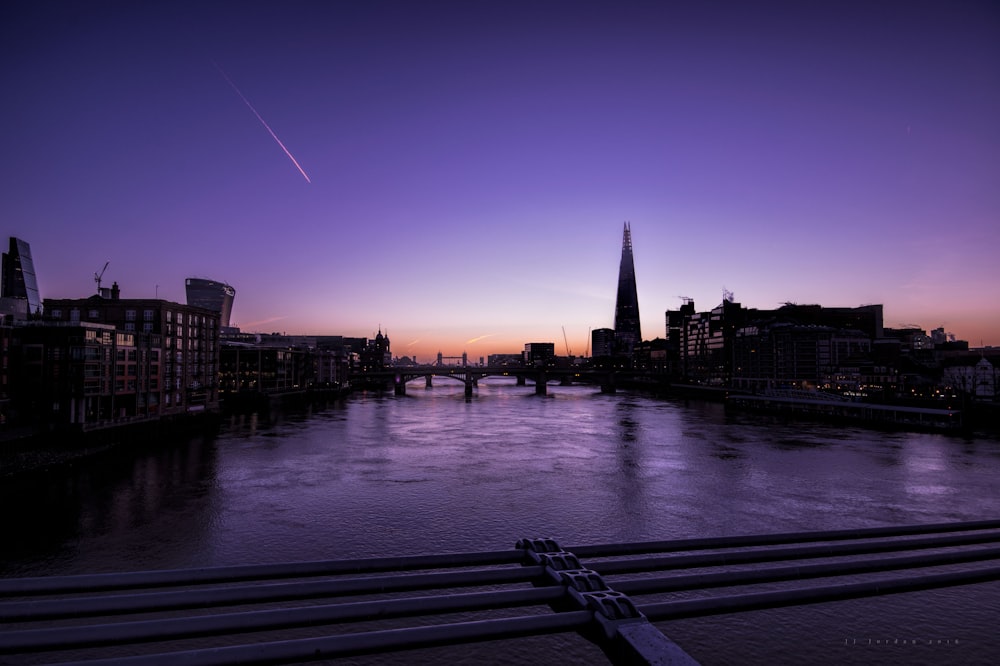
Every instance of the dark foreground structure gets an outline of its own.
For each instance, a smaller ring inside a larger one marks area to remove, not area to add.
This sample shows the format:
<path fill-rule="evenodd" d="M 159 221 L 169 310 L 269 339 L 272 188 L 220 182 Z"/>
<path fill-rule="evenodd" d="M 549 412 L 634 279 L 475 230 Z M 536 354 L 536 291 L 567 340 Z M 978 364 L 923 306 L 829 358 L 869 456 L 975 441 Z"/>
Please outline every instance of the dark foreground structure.
<path fill-rule="evenodd" d="M 1000 520 L 974 522 L 566 547 L 550 539 L 524 539 L 511 550 L 164 571 L 0 580 L 0 654 L 49 663 L 101 658 L 100 664 L 260 664 L 289 663 L 534 635 L 576 632 L 600 645 L 612 663 L 689 664 L 698 663 L 650 622 L 825 602 L 1000 580 Z M 728 588 L 721 594 L 663 601 L 670 592 Z M 405 627 L 385 624 L 390 618 L 409 618 Z M 464 612 L 462 622 L 444 614 Z M 774 582 L 790 583 L 775 590 Z"/>

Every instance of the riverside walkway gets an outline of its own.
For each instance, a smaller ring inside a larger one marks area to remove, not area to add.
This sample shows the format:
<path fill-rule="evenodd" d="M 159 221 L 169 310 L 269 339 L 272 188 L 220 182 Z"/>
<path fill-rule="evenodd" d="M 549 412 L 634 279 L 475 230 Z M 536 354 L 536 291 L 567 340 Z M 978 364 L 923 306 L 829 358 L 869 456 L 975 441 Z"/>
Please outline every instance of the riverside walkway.
<path fill-rule="evenodd" d="M 985 521 L 563 547 L 553 539 L 523 539 L 511 550 L 237 566 L 199 569 L 0 579 L 0 661 L 106 664 L 260 664 L 291 663 L 533 635 L 576 632 L 600 645 L 611 663 L 694 664 L 698 663 L 651 622 L 866 597 L 1000 580 L 1000 520 Z M 671 598 L 671 594 L 698 591 L 698 597 Z"/>

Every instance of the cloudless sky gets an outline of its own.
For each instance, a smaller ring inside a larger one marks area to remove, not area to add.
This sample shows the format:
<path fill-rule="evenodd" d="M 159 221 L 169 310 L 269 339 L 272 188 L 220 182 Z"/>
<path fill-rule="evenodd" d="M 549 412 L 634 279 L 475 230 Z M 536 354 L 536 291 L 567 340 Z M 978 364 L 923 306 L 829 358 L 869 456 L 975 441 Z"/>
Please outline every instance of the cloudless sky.
<path fill-rule="evenodd" d="M 247 331 L 370 336 L 381 326 L 397 355 L 479 355 L 520 350 L 525 342 L 548 341 L 582 354 L 590 328 L 612 327 L 623 222 L 631 222 L 644 339 L 664 336 L 664 312 L 690 296 L 701 311 L 718 305 L 726 288 L 747 307 L 775 308 L 785 301 L 843 307 L 882 302 L 887 326 L 942 327 L 973 344 L 1000 344 L 1000 10 L 996 2 L 787 2 L 783 3 L 475 1 L 453 2 L 42 2 L 0 4 L 0 121 L 5 129 L 0 156 L 0 231 L 30 242 L 43 298 L 87 297 L 95 291 L 93 276 L 109 260 L 103 286 L 117 280 L 124 298 L 154 297 L 184 302 L 184 278 L 195 276 L 227 281 L 237 289 L 232 322 Z"/>

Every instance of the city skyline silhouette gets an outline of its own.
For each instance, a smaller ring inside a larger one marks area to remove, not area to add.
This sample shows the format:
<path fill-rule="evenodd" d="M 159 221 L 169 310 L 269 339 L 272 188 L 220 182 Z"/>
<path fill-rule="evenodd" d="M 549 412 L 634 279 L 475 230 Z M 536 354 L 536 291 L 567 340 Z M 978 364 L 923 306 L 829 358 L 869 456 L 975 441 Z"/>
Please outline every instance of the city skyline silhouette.
<path fill-rule="evenodd" d="M 730 292 L 747 307 L 774 308 L 787 301 L 841 307 L 883 303 L 887 326 L 943 327 L 974 346 L 1000 344 L 1000 271 L 992 255 L 1000 234 L 996 155 L 1000 153 L 999 14 L 987 5 L 908 4 L 905 9 L 854 4 L 675 7 L 643 2 L 616 4 L 509 3 L 404 3 L 175 6 L 9 4 L 2 23 L 3 83 L 13 99 L 0 113 L 12 136 L 1 158 L 4 233 L 31 243 L 42 297 L 79 298 L 94 293 L 93 274 L 109 261 L 105 282 L 118 281 L 124 298 L 162 298 L 183 303 L 185 278 L 206 277 L 237 288 L 231 323 L 249 331 L 370 336 L 380 326 L 392 335 L 394 353 L 429 359 L 436 354 L 516 352 L 528 341 L 553 341 L 584 350 L 589 329 L 614 327 L 621 223 L 631 223 L 643 337 L 661 336 L 665 313 L 692 297 L 700 310 L 713 308 Z"/>

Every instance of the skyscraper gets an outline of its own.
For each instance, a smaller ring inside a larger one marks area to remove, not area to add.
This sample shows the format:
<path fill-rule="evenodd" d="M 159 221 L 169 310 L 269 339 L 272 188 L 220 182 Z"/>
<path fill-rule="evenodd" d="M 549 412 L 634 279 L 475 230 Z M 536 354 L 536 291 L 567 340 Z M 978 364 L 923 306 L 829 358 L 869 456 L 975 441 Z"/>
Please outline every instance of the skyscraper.
<path fill-rule="evenodd" d="M 641 336 L 639 312 L 630 226 L 627 221 L 624 225 L 622 252 L 619 273 L 614 326 L 616 342 L 621 353 L 631 354 L 635 346 L 642 340 Z"/>
<path fill-rule="evenodd" d="M 20 316 L 34 315 L 41 312 L 41 302 L 29 243 L 14 237 L 10 237 L 9 251 L 2 254 L 2 286 L 0 286 L 0 295 L 5 301 L 4 312 L 11 308 Z"/>
<path fill-rule="evenodd" d="M 230 325 L 230 319 L 232 307 L 235 296 L 235 288 L 225 283 L 207 279 L 197 278 L 187 278 L 186 283 L 186 296 L 188 305 L 209 309 L 220 314 L 219 326 L 227 329 Z"/>

